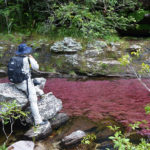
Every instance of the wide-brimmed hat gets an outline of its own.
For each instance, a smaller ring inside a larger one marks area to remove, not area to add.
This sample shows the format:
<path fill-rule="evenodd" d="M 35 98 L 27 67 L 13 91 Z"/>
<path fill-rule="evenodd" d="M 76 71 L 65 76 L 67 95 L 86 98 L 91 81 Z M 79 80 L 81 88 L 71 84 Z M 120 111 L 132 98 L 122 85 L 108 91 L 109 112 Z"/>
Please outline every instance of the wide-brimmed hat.
<path fill-rule="evenodd" d="M 16 55 L 21 55 L 28 54 L 32 52 L 32 48 L 27 46 L 24 42 L 22 45 L 21 43 L 18 47 L 18 50 L 16 51 Z"/>

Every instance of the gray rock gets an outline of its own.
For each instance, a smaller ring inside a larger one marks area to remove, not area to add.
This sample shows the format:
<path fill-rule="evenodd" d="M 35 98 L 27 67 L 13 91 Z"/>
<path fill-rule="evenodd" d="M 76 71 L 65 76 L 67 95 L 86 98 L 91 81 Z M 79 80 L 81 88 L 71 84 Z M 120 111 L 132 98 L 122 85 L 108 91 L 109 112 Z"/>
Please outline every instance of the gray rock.
<path fill-rule="evenodd" d="M 103 50 L 100 51 L 96 49 L 92 49 L 94 50 L 87 50 L 84 52 L 84 56 L 87 57 L 91 58 L 92 57 L 96 57 L 100 55 L 103 51 Z"/>
<path fill-rule="evenodd" d="M 44 138 L 51 134 L 52 131 L 50 122 L 47 122 L 46 124 L 35 127 L 33 127 L 27 131 L 24 135 L 26 137 L 30 139 L 34 139 L 39 140 Z"/>
<path fill-rule="evenodd" d="M 35 146 L 34 142 L 30 141 L 25 141 L 21 140 L 21 141 L 16 142 L 8 147 L 8 150 L 34 150 L 34 144 Z"/>
<path fill-rule="evenodd" d="M 65 58 L 66 56 L 66 62 L 68 62 L 72 65 L 75 66 L 79 64 L 79 58 L 78 54 L 71 55 L 67 55 L 66 53 Z"/>
<path fill-rule="evenodd" d="M 111 47 L 111 51 L 116 51 L 120 48 L 121 44 L 120 43 L 116 43 L 112 42 L 110 43 Z"/>
<path fill-rule="evenodd" d="M 11 101 L 16 100 L 16 104 L 17 102 L 18 106 L 23 107 L 27 104 L 28 101 L 26 96 L 23 92 L 18 90 L 15 86 L 14 84 L 10 83 L 1 83 L 0 86 L 0 102 L 13 102 Z"/>
<path fill-rule="evenodd" d="M 67 37 L 62 41 L 61 41 L 54 43 L 54 45 L 49 49 L 52 51 L 58 53 L 60 52 L 73 53 L 80 51 L 82 48 L 81 44 L 80 43 L 75 41 L 74 39 Z"/>
<path fill-rule="evenodd" d="M 69 146 L 70 145 L 75 144 L 80 141 L 82 140 L 82 138 L 86 136 L 86 133 L 84 131 L 78 130 L 74 132 L 73 132 L 69 135 L 64 137 L 62 140 L 61 144 L 64 146 Z"/>
<path fill-rule="evenodd" d="M 91 50 L 89 49 L 99 49 L 97 50 L 102 51 L 104 50 L 102 49 L 107 47 L 107 43 L 103 41 L 96 41 L 93 43 L 88 43 L 87 48 L 87 49 Z"/>
<path fill-rule="evenodd" d="M 62 108 L 62 102 L 59 98 L 58 100 L 51 92 L 46 94 L 42 97 L 42 99 L 38 101 L 38 105 L 40 114 L 43 120 L 45 119 L 46 120 L 50 119 L 56 115 Z M 0 84 L 0 102 L 11 102 L 15 100 L 16 100 L 17 105 L 22 108 L 24 108 L 24 106 L 27 106 L 28 102 L 28 100 L 25 94 L 21 91 L 16 88 L 14 84 L 10 83 L 4 83 Z M 29 116 L 27 117 L 25 121 L 28 123 L 33 124 L 32 116 L 31 112 L 30 107 L 29 107 L 24 110 L 30 112 Z M 38 80 L 40 83 L 40 85 L 39 85 L 41 89 L 44 87 L 46 80 L 43 78 L 37 78 L 37 82 Z M 4 111 L 3 112 L 7 111 L 7 109 L 2 109 L 2 106 L 0 106 L 0 111 Z"/>
<path fill-rule="evenodd" d="M 63 113 L 58 113 L 57 115 L 53 117 L 50 121 L 53 129 L 54 127 L 55 129 L 59 127 L 65 123 L 69 120 L 69 116 L 67 114 Z"/>
<path fill-rule="evenodd" d="M 136 45 L 131 45 L 129 49 L 131 51 L 136 51 L 142 48 L 141 46 L 134 44 Z"/>
<path fill-rule="evenodd" d="M 39 101 L 38 100 L 38 104 L 39 112 L 43 120 L 48 120 L 54 117 L 62 108 L 62 102 L 61 100 L 56 98 L 52 93 L 52 92 L 45 94 L 44 98 Z M 33 124 L 32 115 L 30 114 L 26 120 L 27 123 Z M 30 107 L 29 108 L 28 106 L 27 111 L 31 112 Z"/>

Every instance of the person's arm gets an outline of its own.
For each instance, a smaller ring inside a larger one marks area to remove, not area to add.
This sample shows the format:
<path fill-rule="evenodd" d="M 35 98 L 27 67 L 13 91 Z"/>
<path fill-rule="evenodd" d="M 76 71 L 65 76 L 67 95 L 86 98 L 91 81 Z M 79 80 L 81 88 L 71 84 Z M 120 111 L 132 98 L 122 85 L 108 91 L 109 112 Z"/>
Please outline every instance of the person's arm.
<path fill-rule="evenodd" d="M 31 68 L 34 70 L 39 70 L 39 65 L 35 59 L 34 59 L 32 55 L 29 55 L 30 65 L 31 63 Z"/>

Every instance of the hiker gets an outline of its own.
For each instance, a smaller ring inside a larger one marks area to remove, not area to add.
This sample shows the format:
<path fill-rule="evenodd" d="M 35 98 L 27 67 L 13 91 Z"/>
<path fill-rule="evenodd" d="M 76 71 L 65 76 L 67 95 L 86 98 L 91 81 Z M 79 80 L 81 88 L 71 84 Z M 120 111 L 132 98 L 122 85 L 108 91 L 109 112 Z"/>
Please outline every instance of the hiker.
<path fill-rule="evenodd" d="M 38 98 L 36 94 L 36 89 L 34 85 L 33 81 L 31 78 L 31 69 L 36 70 L 40 69 L 39 68 L 39 66 L 36 60 L 30 55 L 32 51 L 32 48 L 27 46 L 26 44 L 21 44 L 18 46 L 18 50 L 16 52 L 16 56 L 11 58 L 10 62 L 8 64 L 8 74 L 9 80 L 15 84 L 17 88 L 25 92 L 27 96 L 30 103 L 31 110 L 34 120 L 35 125 L 43 125 L 47 123 L 47 121 L 43 121 L 39 113 L 39 111 L 37 103 Z M 39 89 L 38 92 L 41 95 L 45 94 L 44 93 L 43 91 Z M 17 69 L 14 67 L 17 66 Z M 20 64 L 20 68 L 18 67 Z"/>

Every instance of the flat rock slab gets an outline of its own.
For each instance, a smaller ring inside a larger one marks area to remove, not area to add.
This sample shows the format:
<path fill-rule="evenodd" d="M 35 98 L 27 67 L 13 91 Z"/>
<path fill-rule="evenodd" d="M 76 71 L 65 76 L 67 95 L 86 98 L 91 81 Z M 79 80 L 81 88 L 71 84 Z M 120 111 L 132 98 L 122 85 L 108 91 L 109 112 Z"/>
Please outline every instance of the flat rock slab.
<path fill-rule="evenodd" d="M 22 141 L 24 140 L 16 142 L 7 148 L 9 149 L 7 150 L 34 150 L 34 146 L 35 144 L 31 141 Z"/>
<path fill-rule="evenodd" d="M 40 125 L 40 126 L 33 127 L 27 131 L 24 135 L 26 137 L 30 139 L 34 139 L 33 138 L 37 140 L 43 139 L 44 138 L 51 134 L 52 130 L 50 122 L 48 122 L 44 125 Z"/>

